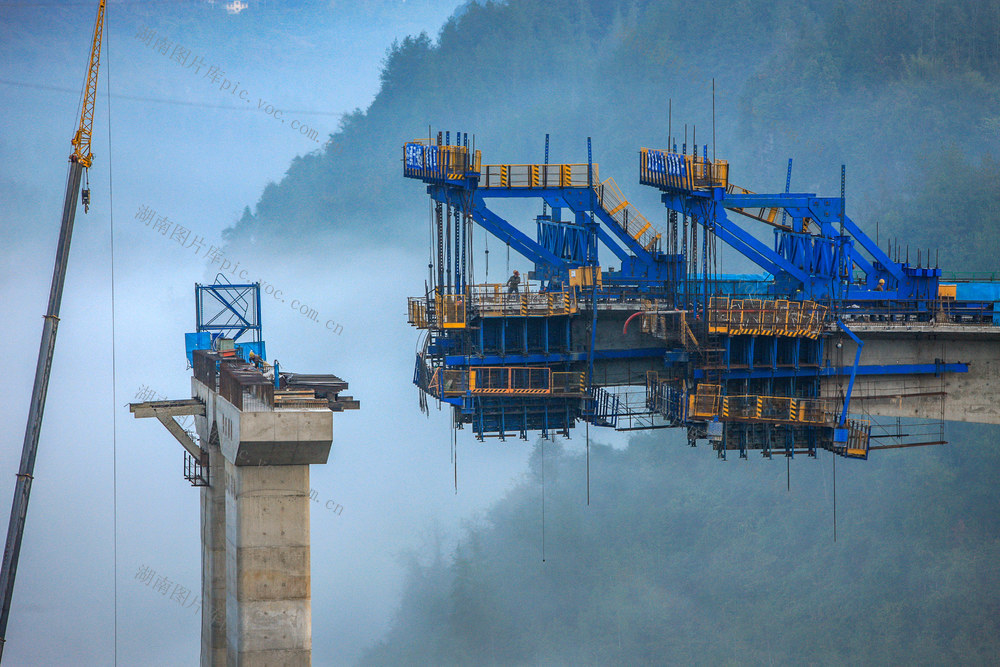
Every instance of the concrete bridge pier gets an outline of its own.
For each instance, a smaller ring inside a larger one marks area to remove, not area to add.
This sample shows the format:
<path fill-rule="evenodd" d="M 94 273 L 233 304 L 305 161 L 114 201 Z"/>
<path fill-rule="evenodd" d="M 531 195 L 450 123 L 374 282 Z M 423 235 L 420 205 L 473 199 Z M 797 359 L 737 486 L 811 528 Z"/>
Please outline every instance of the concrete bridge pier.
<path fill-rule="evenodd" d="M 152 401 L 130 405 L 135 417 L 156 417 L 186 449 L 185 477 L 201 490 L 202 588 L 201 663 L 203 667 L 296 667 L 312 665 L 310 524 L 310 464 L 326 464 L 332 444 L 333 413 L 361 407 L 358 401 L 338 393 L 347 388 L 347 383 L 333 375 L 281 374 L 279 388 L 255 366 L 208 350 L 193 351 L 192 399 Z M 174 420 L 180 416 L 193 416 L 198 442 Z"/>
<path fill-rule="evenodd" d="M 203 592 L 202 665 L 244 667 L 311 665 L 310 506 L 309 465 L 326 463 L 332 442 L 332 413 L 324 400 L 298 401 L 286 408 L 254 403 L 247 398 L 239 408 L 196 377 L 192 379 L 192 393 L 205 404 L 205 415 L 195 417 L 201 441 L 207 443 L 210 485 L 201 488 Z"/>

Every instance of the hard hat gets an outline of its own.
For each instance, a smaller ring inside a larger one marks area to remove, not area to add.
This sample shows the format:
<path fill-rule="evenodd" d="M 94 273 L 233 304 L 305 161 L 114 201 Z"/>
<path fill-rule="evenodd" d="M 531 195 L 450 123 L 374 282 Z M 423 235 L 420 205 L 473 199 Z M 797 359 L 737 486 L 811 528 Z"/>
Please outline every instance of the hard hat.
<path fill-rule="evenodd" d="M 514 270 L 513 273 L 515 275 L 519 275 L 519 272 L 516 270 Z"/>
<path fill-rule="evenodd" d="M 883 285 L 885 284 L 885 280 L 881 278 L 880 278 L 878 282 L 879 282 L 879 285 Z"/>

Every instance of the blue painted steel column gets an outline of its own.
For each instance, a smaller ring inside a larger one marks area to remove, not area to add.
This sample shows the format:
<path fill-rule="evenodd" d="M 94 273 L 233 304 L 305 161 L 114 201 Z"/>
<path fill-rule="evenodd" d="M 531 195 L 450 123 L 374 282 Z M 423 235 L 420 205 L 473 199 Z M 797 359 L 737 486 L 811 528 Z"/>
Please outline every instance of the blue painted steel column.
<path fill-rule="evenodd" d="M 704 217 L 702 246 L 703 284 L 703 310 L 704 316 L 707 322 L 709 300 L 707 279 L 708 269 L 708 242 L 709 220 L 708 216 Z M 705 145 L 703 151 L 703 160 L 707 163 L 707 145 Z M 713 206 L 713 219 L 714 221 L 717 207 Z M 713 234 L 715 225 L 713 223 Z"/>
<path fill-rule="evenodd" d="M 591 269 L 592 315 L 590 345 L 588 361 L 587 387 L 589 391 L 592 387 L 594 360 L 594 351 L 596 343 L 597 303 L 597 274 L 599 267 L 597 253 L 597 237 L 593 211 L 595 207 L 593 181 L 592 142 L 589 136 L 587 141 L 588 163 L 588 190 L 591 203 L 590 207 L 591 213 L 589 227 L 590 234 L 588 240 L 588 265 Z"/>
<path fill-rule="evenodd" d="M 792 158 L 789 158 L 788 163 L 786 178 L 785 194 L 788 194 L 790 191 L 790 182 L 792 171 L 793 162 Z M 782 226 L 786 225 L 787 215 L 787 211 L 783 206 L 782 211 Z"/>
<path fill-rule="evenodd" d="M 857 348 L 854 364 L 852 369 L 843 407 L 838 426 L 843 427 L 845 423 L 848 411 L 850 399 L 858 367 L 863 346 L 863 341 L 856 336 L 842 321 L 837 319 L 837 326 L 856 342 Z"/>

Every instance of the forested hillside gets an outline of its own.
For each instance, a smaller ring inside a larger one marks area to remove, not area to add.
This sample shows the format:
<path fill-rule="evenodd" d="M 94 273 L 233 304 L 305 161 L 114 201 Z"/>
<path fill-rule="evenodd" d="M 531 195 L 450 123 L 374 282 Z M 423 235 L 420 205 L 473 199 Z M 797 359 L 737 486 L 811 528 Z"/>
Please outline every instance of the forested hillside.
<path fill-rule="evenodd" d="M 786 491 L 786 468 L 783 460 L 717 461 L 710 449 L 686 447 L 682 437 L 656 432 L 636 436 L 626 451 L 591 447 L 591 506 L 586 505 L 584 456 L 546 442 L 542 483 L 542 445 L 536 445 L 531 473 L 477 525 L 470 527 L 454 554 L 415 554 L 405 596 L 390 635 L 366 655 L 364 665 L 830 664 L 996 664 L 1000 659 L 1000 539 L 997 428 L 957 426 L 949 437 L 966 445 L 878 452 L 867 462 L 839 460 L 837 466 L 838 539 L 833 539 L 833 481 L 831 456 L 791 461 L 790 491 Z M 542 559 L 542 492 L 545 496 L 545 563 Z"/>
<path fill-rule="evenodd" d="M 411 36 L 392 46 L 385 57 L 381 91 L 369 108 L 346 116 L 326 149 L 295 159 L 281 182 L 270 185 L 229 234 L 231 242 L 289 239 L 299 232 L 332 232 L 366 243 L 408 243 L 420 237 L 422 210 L 419 186 L 400 178 L 401 143 L 427 134 L 427 128 L 475 133 L 486 162 L 541 160 L 544 133 L 553 134 L 553 160 L 585 161 L 585 137 L 592 136 L 602 175 L 613 175 L 628 193 L 637 191 L 635 153 L 640 146 L 665 146 L 671 100 L 674 136 L 695 135 L 699 145 L 711 142 L 711 80 L 715 77 L 717 154 L 731 161 L 733 181 L 759 191 L 782 189 L 787 157 L 795 158 L 793 189 L 837 194 L 840 163 L 848 166 L 848 213 L 869 229 L 880 219 L 883 233 L 903 234 L 914 246 L 942 245 L 942 264 L 959 262 L 968 237 L 941 238 L 934 231 L 941 225 L 979 235 L 996 250 L 995 215 L 1000 208 L 998 189 L 985 186 L 996 173 L 1000 146 L 1000 4 L 986 0 L 883 3 L 875 0 L 753 2 L 742 0 L 703 5 L 675 0 L 510 0 L 504 3 L 468 4 L 434 36 Z M 967 268 L 988 269 L 988 256 L 976 254 Z"/>

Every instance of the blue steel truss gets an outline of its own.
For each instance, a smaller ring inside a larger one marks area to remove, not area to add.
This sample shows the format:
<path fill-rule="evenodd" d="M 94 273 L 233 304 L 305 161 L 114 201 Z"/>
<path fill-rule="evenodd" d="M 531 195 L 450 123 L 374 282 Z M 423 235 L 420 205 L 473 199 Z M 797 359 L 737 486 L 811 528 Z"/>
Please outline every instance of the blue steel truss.
<path fill-rule="evenodd" d="M 683 170 L 671 172 L 669 165 L 679 163 L 722 172 L 722 164 L 670 151 L 644 149 L 640 154 L 640 183 L 653 186 L 662 191 L 661 200 L 667 208 L 691 217 L 736 250 L 775 277 L 774 294 L 789 298 L 827 301 L 834 304 L 897 301 L 912 302 L 917 310 L 928 310 L 937 298 L 941 269 L 910 266 L 908 262 L 894 261 L 845 213 L 844 197 L 820 197 L 813 193 L 795 193 L 759 194 L 737 191 L 728 184 L 728 174 L 699 180 L 686 177 Z M 788 224 L 768 222 L 774 226 L 774 247 L 767 246 L 730 218 L 729 211 L 745 212 L 750 210 L 781 211 Z"/>
<path fill-rule="evenodd" d="M 249 342 L 261 342 L 260 299 L 260 283 L 241 284 L 217 283 L 210 285 L 195 284 L 196 319 L 196 332 L 208 332 L 213 340 L 220 336 L 237 340 L 245 335 L 249 335 Z"/>

